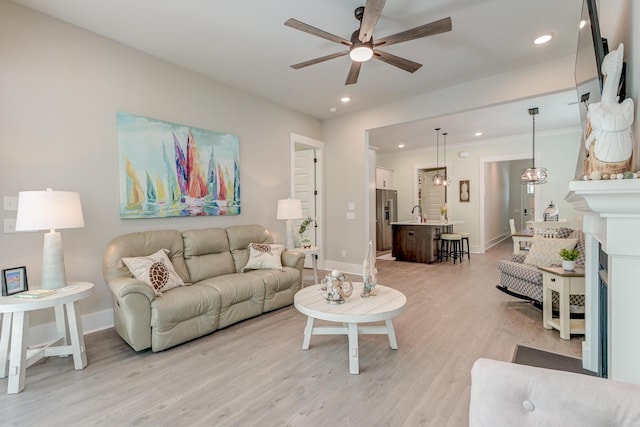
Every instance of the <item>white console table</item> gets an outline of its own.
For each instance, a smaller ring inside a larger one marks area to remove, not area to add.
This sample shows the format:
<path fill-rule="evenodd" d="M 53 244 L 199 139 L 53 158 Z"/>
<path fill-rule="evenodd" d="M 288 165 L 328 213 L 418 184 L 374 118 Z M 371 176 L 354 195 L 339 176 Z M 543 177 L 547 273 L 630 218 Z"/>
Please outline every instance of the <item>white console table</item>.
<path fill-rule="evenodd" d="M 78 370 L 83 369 L 87 363 L 82 327 L 77 305 L 79 301 L 89 296 L 93 289 L 94 284 L 86 282 L 70 282 L 67 287 L 56 290 L 53 294 L 35 299 L 18 298 L 14 295 L 0 298 L 0 314 L 2 314 L 2 329 L 0 339 L 0 378 L 8 377 L 8 394 L 15 394 L 24 390 L 26 369 L 44 357 L 73 355 L 74 368 Z M 27 347 L 27 340 L 30 312 L 53 307 L 55 314 L 57 338 L 44 346 L 32 349 Z"/>

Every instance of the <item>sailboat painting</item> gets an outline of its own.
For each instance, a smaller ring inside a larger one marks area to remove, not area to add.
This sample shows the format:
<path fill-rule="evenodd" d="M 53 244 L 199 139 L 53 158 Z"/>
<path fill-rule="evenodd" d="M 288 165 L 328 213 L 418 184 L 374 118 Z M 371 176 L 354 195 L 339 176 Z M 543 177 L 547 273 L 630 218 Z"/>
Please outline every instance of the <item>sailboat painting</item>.
<path fill-rule="evenodd" d="M 235 136 L 122 112 L 117 112 L 117 130 L 119 147 L 120 205 L 120 218 L 155 218 L 212 215 L 236 215 L 241 213 L 240 194 L 239 138 Z"/>

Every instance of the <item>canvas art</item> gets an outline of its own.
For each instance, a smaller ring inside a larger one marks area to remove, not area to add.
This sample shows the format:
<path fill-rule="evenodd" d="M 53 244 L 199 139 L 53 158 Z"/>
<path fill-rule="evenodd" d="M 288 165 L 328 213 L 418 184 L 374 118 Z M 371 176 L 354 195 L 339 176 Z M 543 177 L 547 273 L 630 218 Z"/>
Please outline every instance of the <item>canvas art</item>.
<path fill-rule="evenodd" d="M 235 136 L 122 112 L 117 112 L 117 127 L 120 163 L 119 167 L 120 185 L 120 217 L 125 218 L 147 218 L 216 215 L 236 215 L 241 213 L 240 194 L 239 138 Z"/>

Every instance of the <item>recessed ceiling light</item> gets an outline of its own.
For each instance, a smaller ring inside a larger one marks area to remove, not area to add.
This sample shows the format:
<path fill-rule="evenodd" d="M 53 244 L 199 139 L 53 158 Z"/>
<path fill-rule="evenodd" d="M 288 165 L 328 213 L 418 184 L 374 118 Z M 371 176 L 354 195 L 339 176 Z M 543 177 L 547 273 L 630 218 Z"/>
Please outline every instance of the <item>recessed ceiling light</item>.
<path fill-rule="evenodd" d="M 478 137 L 483 135 L 483 133 L 479 131 L 478 131 L 474 133 L 474 136 Z"/>
<path fill-rule="evenodd" d="M 545 34 L 536 38 L 534 41 L 535 44 L 543 44 L 548 42 L 551 40 L 553 36 L 550 34 Z"/>
<path fill-rule="evenodd" d="M 405 146 L 405 144 L 401 144 L 403 143 L 399 144 L 398 143 L 398 148 L 404 148 Z"/>
<path fill-rule="evenodd" d="M 340 100 L 342 103 L 348 103 L 351 99 L 350 97 L 346 96 L 343 97 L 341 97 Z"/>

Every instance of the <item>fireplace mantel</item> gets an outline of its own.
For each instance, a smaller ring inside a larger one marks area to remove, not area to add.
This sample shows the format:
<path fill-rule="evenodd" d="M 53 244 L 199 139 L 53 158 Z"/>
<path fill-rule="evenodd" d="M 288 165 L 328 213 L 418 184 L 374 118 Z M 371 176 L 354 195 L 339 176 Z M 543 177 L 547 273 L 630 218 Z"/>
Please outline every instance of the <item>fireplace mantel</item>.
<path fill-rule="evenodd" d="M 583 347 L 583 367 L 596 372 L 600 362 L 597 349 L 599 308 L 598 304 L 599 248 L 606 253 L 608 266 L 605 277 L 608 284 L 608 347 L 607 351 L 608 363 L 608 378 L 616 380 L 640 384 L 640 179 L 621 180 L 574 181 L 569 184 L 570 191 L 566 198 L 576 210 L 582 212 L 586 246 L 585 284 L 586 310 L 586 332 Z"/>

